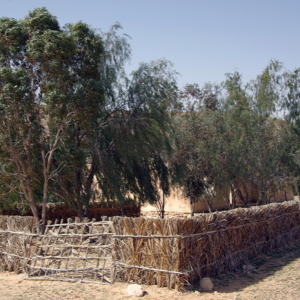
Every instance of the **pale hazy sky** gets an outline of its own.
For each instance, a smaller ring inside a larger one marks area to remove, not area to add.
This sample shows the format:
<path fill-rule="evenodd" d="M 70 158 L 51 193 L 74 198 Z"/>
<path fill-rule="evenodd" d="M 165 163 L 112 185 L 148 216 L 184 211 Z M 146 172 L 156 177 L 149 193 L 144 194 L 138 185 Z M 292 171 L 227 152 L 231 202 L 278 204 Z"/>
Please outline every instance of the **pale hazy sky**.
<path fill-rule="evenodd" d="M 80 20 L 89 24 L 94 28 L 99 28 L 103 31 L 107 31 L 112 24 L 119 21 L 123 27 L 123 31 L 131 36 L 132 56 L 131 66 L 126 67 L 128 71 L 136 69 L 139 63 L 164 58 L 174 63 L 174 67 L 181 75 L 178 80 L 180 86 L 187 83 L 197 83 L 201 86 L 205 82 L 221 82 L 224 78 L 224 74 L 237 70 L 242 73 L 245 81 L 255 78 L 263 69 L 271 59 L 276 59 L 284 63 L 285 67 L 290 70 L 300 67 L 300 0 L 295 0 L 0 0 L 0 16 L 12 17 L 18 19 L 25 17 L 35 7 L 46 7 L 51 13 L 57 17 L 61 26 L 67 23 L 73 23 Z"/>

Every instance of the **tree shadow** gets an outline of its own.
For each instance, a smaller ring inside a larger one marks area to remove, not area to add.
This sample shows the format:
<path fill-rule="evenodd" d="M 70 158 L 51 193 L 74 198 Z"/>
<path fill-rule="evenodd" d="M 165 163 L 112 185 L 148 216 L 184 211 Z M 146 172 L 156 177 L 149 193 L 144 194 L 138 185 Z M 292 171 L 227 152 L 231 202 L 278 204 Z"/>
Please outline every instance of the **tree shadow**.
<path fill-rule="evenodd" d="M 231 272 L 217 276 L 213 277 L 212 280 L 214 284 L 213 292 L 216 291 L 219 293 L 224 293 L 239 292 L 249 286 L 256 284 L 265 279 L 273 275 L 287 265 L 296 260 L 300 258 L 300 239 L 287 246 L 276 249 L 271 252 L 266 254 L 262 254 L 255 258 L 251 260 L 250 265 L 255 268 L 252 270 L 238 270 L 235 272 Z M 187 289 L 193 291 L 197 290 L 202 291 L 198 286 L 192 286 Z"/>

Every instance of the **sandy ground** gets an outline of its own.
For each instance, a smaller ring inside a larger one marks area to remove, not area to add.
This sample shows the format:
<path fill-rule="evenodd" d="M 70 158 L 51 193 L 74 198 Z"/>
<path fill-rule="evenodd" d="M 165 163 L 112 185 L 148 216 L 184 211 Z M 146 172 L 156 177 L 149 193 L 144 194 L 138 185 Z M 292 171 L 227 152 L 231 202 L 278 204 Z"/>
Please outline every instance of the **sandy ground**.
<path fill-rule="evenodd" d="M 142 299 L 166 299 L 170 300 L 183 299 L 206 299 L 210 300 L 229 299 L 243 300 L 246 299 L 258 299 L 262 300 L 273 299 L 300 299 L 300 242 L 298 242 L 286 249 L 277 250 L 271 254 L 261 256 L 251 262 L 251 265 L 256 268 L 251 271 L 242 271 L 226 274 L 213 278 L 214 288 L 212 292 L 205 292 L 196 286 L 189 287 L 185 293 L 181 293 L 165 288 L 159 288 L 155 286 L 143 286 L 146 293 Z M 23 275 L 17 275 L 13 273 L 4 272 L 0 274 L 0 299 L 61 299 L 87 299 L 96 300 L 101 299 L 105 300 L 124 299 L 137 299 L 137 297 L 129 296 L 126 291 L 128 284 L 124 283 L 117 283 L 111 286 L 98 284 L 69 283 L 54 281 L 40 281 L 22 280 Z"/>

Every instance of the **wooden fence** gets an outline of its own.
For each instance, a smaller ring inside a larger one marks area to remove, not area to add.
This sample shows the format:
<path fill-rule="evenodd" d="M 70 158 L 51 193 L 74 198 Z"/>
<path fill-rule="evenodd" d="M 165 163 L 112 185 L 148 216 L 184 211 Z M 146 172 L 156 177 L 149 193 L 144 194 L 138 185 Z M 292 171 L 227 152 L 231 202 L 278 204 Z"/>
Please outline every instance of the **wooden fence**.
<path fill-rule="evenodd" d="M 203 215 L 188 219 L 163 219 L 125 218 L 115 219 L 114 224 L 115 232 L 116 264 L 123 267 L 123 280 L 156 285 L 182 290 L 185 283 L 193 284 L 203 277 L 211 276 L 241 268 L 244 263 L 261 253 L 269 252 L 278 247 L 283 246 L 300 237 L 300 213 L 298 201 L 291 201 L 278 204 L 273 204 L 245 209 L 239 209 Z"/>
<path fill-rule="evenodd" d="M 182 290 L 187 283 L 194 283 L 204 276 L 211 276 L 240 268 L 246 261 L 261 253 L 269 252 L 273 249 L 286 244 L 300 237 L 300 210 L 298 201 L 291 201 L 282 203 L 203 215 L 188 219 L 181 218 L 161 219 L 115 217 L 99 222 L 72 223 L 48 224 L 44 235 L 39 235 L 38 222 L 33 218 L 27 223 L 23 217 L 16 218 L 0 216 L 0 262 L 2 270 L 6 269 L 27 272 L 32 279 L 41 279 L 109 283 L 116 281 L 133 281 L 137 283 L 152 284 Z"/>
<path fill-rule="evenodd" d="M 67 223 L 62 223 L 48 224 L 39 244 L 36 254 L 31 260 L 28 270 L 29 278 L 36 280 L 59 280 L 73 282 L 91 282 L 108 284 L 114 282 L 115 276 L 112 272 L 112 240 L 113 230 L 111 221 L 91 222 L 73 222 L 69 218 Z"/>

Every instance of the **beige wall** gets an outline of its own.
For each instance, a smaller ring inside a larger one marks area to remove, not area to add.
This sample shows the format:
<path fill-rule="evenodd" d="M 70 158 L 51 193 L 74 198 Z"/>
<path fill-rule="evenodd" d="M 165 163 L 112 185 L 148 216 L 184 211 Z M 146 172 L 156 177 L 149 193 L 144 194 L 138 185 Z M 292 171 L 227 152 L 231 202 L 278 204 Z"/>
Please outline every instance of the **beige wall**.
<path fill-rule="evenodd" d="M 165 198 L 165 212 L 171 214 L 169 213 L 176 215 L 181 214 L 185 215 L 186 214 L 190 214 L 191 210 L 190 207 L 190 203 L 188 198 L 184 197 L 182 189 L 178 188 L 174 188 L 171 193 L 170 196 Z M 226 209 L 227 206 L 220 194 L 221 193 L 217 193 L 217 200 L 213 204 L 213 210 L 219 210 Z M 141 211 L 142 215 L 146 215 L 152 212 L 154 216 L 157 211 L 156 207 L 154 205 L 146 204 L 141 207 Z M 208 211 L 208 208 L 204 200 L 201 198 L 195 204 L 195 213 L 199 213 L 204 211 Z"/>
<path fill-rule="evenodd" d="M 174 188 L 171 193 L 170 196 L 165 198 L 165 216 L 186 216 L 191 213 L 189 199 L 184 197 L 182 189 L 178 188 Z M 282 191 L 276 193 L 275 197 L 271 197 L 271 202 L 281 202 L 287 200 L 293 200 L 294 196 L 292 190 L 288 189 L 286 192 Z M 158 217 L 157 209 L 154 205 L 146 204 L 141 207 L 141 215 L 154 217 Z M 213 210 L 222 210 L 227 209 L 227 205 L 224 200 L 220 191 L 217 191 L 217 199 L 213 202 L 212 206 Z M 199 213 L 208 211 L 208 207 L 204 200 L 201 197 L 195 204 L 195 213 Z M 258 199 L 258 193 L 250 190 L 249 193 L 249 201 L 254 204 Z M 237 204 L 242 204 L 241 200 L 238 197 L 236 200 Z"/>
<path fill-rule="evenodd" d="M 190 208 L 189 199 L 185 198 L 181 189 L 176 188 L 174 189 L 173 189 L 170 195 L 170 196 L 165 198 L 165 211 L 168 212 L 188 214 L 190 213 Z M 156 212 L 157 210 L 155 206 L 150 204 L 146 204 L 141 207 L 141 212 Z"/>
<path fill-rule="evenodd" d="M 291 187 L 286 187 L 286 190 L 284 191 L 275 191 L 277 192 L 273 195 L 272 191 L 267 192 L 267 196 L 268 198 L 271 194 L 270 202 L 282 202 L 288 200 L 293 200 L 294 198 L 293 191 Z M 255 203 L 258 201 L 259 197 L 259 191 L 254 189 L 249 185 L 247 187 L 249 198 L 249 202 Z M 242 204 L 241 198 L 237 197 L 236 202 L 238 204 Z M 241 188 L 243 195 L 245 195 L 245 192 Z"/>
<path fill-rule="evenodd" d="M 223 210 L 228 208 L 228 207 L 223 198 L 221 193 L 218 190 L 217 193 L 217 199 L 214 200 L 212 204 L 212 210 Z M 198 200 L 195 204 L 195 213 L 199 213 L 207 211 L 209 211 L 208 205 L 206 203 L 202 197 L 200 197 L 199 202 Z"/>

